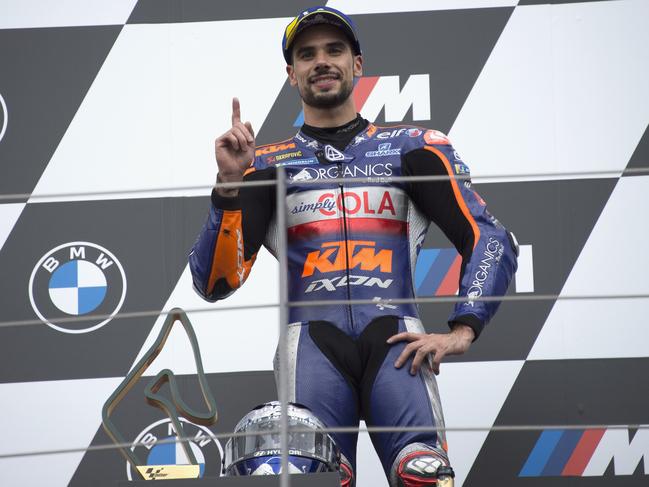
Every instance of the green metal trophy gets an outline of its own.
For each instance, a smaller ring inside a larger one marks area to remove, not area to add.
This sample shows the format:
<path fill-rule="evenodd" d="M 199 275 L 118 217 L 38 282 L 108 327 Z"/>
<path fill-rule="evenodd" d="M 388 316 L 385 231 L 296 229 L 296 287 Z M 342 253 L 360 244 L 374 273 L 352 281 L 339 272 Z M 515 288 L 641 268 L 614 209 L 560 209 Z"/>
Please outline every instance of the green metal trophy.
<path fill-rule="evenodd" d="M 120 452 L 144 480 L 191 478 L 199 478 L 200 468 L 179 419 L 179 415 L 194 423 L 206 426 L 214 424 L 217 419 L 216 403 L 208 385 L 204 372 L 199 348 L 196 336 L 186 313 L 181 308 L 174 308 L 169 313 L 155 342 L 143 357 L 129 373 L 105 403 L 102 410 L 102 421 L 104 429 L 110 437 L 119 447 Z M 161 352 L 174 325 L 178 320 L 182 324 L 190 341 L 194 356 L 199 384 L 207 409 L 205 413 L 193 410 L 181 399 L 174 373 L 168 369 L 161 370 L 145 387 L 144 393 L 147 403 L 163 410 L 172 422 L 185 453 L 191 464 L 186 465 L 147 465 L 132 451 L 124 446 L 127 442 L 117 429 L 111 419 L 111 414 Z M 171 400 L 164 397 L 158 392 L 165 383 L 169 384 Z"/>

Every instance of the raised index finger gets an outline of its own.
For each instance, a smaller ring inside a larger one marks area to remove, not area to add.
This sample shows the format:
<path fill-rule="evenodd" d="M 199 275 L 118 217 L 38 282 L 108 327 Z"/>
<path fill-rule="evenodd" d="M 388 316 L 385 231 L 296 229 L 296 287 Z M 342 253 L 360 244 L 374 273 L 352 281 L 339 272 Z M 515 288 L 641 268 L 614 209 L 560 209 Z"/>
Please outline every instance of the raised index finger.
<path fill-rule="evenodd" d="M 238 98 L 234 97 L 232 101 L 232 126 L 233 126 L 241 121 L 240 108 L 240 103 Z"/>

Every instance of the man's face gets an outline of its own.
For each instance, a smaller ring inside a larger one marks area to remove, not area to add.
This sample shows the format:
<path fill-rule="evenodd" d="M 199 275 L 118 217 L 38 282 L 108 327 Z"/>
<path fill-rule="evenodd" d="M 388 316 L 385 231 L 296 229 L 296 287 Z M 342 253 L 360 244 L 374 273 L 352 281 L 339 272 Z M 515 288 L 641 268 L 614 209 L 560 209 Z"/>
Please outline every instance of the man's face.
<path fill-rule="evenodd" d="M 354 76 L 362 76 L 362 56 L 354 55 L 350 44 L 343 32 L 338 28 L 327 25 L 318 25 L 309 28 L 302 32 L 295 41 L 292 52 L 293 65 L 288 65 L 287 68 L 290 84 L 297 87 L 302 100 L 308 105 L 317 108 L 334 108 L 344 103 L 352 93 Z"/>

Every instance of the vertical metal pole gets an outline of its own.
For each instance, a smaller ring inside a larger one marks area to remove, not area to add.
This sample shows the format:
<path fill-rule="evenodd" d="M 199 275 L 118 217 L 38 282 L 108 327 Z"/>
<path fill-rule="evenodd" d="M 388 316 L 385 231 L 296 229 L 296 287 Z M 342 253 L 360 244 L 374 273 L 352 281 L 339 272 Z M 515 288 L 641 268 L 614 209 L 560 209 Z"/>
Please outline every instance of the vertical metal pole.
<path fill-rule="evenodd" d="M 287 246 L 286 199 L 286 177 L 284 168 L 280 166 L 276 168 L 277 183 L 276 188 L 276 219 L 278 232 L 277 239 L 277 255 L 279 263 L 279 375 L 278 391 L 282 414 L 280 426 L 281 430 L 280 440 L 281 448 L 281 464 L 280 487 L 290 487 L 290 478 L 288 468 L 288 416 L 287 411 L 288 399 L 288 348 L 287 339 L 288 317 L 288 269 Z"/>

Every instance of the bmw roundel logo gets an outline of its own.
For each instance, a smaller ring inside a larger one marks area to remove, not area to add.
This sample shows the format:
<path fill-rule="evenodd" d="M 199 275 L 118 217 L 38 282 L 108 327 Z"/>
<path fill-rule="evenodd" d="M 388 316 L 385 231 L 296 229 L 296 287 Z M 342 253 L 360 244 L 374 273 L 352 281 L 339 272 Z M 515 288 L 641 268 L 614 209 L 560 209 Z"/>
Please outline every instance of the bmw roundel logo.
<path fill-rule="evenodd" d="M 93 331 L 108 323 L 120 309 L 125 299 L 127 284 L 123 267 L 114 254 L 102 246 L 89 242 L 70 242 L 56 247 L 42 256 L 33 269 L 29 284 L 29 294 L 32 307 L 39 318 L 49 326 L 61 332 L 78 334 Z M 70 320 L 71 316 L 80 319 Z"/>
<path fill-rule="evenodd" d="M 150 425 L 137 435 L 130 450 L 146 465 L 178 465 L 190 463 L 180 442 L 169 441 L 177 437 L 173 424 L 169 418 L 165 418 Z M 205 476 L 218 477 L 221 472 L 221 462 L 223 447 L 208 427 L 196 425 L 181 417 L 180 420 L 186 437 L 192 438 L 189 443 L 196 460 L 199 464 L 201 478 Z M 130 463 L 126 462 L 126 471 L 128 480 L 140 479 L 139 475 L 133 471 Z M 159 440 L 169 440 L 163 442 Z"/>

